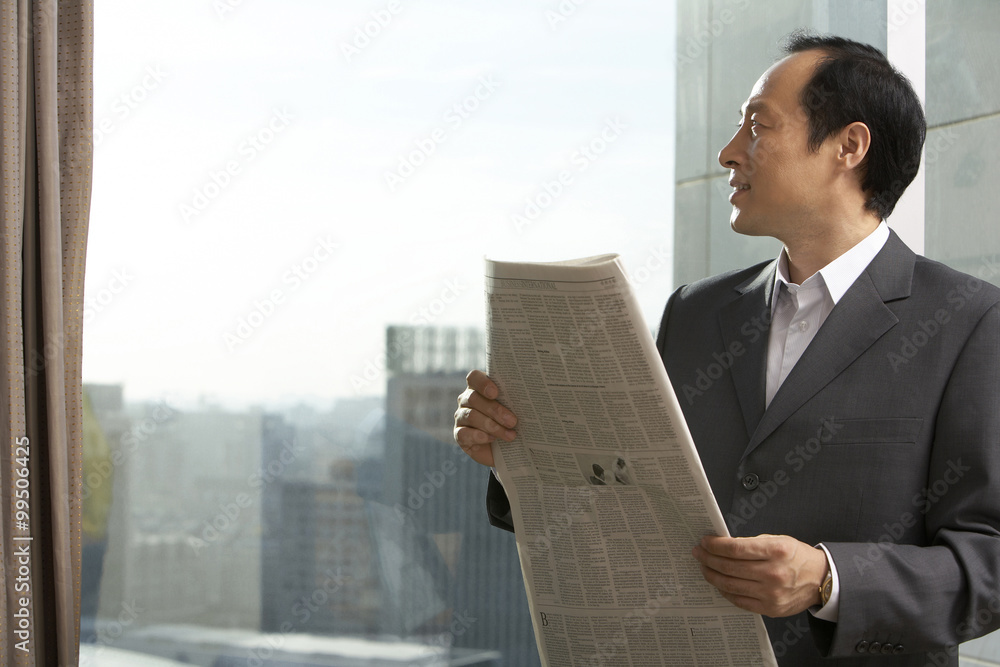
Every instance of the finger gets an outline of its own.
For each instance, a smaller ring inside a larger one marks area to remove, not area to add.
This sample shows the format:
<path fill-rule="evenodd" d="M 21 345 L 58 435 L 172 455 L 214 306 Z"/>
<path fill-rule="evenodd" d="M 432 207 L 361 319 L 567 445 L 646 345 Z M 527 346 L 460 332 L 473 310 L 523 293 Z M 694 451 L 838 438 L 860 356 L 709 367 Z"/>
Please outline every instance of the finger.
<path fill-rule="evenodd" d="M 699 541 L 699 546 L 709 553 L 728 558 L 742 560 L 766 560 L 772 557 L 774 542 L 772 536 L 762 536 L 742 538 L 723 537 L 706 535 Z"/>
<path fill-rule="evenodd" d="M 498 388 L 484 372 L 477 370 L 472 370 L 467 376 L 467 386 L 489 399 L 495 399 L 499 394 Z"/>
<path fill-rule="evenodd" d="M 763 588 L 758 582 L 726 575 L 702 563 L 701 570 L 706 581 L 718 589 L 728 599 L 737 598 L 760 601 L 763 597 Z M 737 606 L 745 607 L 745 603 L 739 602 Z"/>
<path fill-rule="evenodd" d="M 477 409 L 473 407 L 459 407 L 455 414 L 455 427 L 470 427 L 484 433 L 486 437 L 480 436 L 466 440 L 470 444 L 486 442 L 499 438 L 509 442 L 516 438 L 516 432 L 500 424 L 486 412 L 490 408 Z M 469 401 L 474 404 L 480 402 L 474 399 Z"/>
<path fill-rule="evenodd" d="M 496 401 L 484 397 L 480 392 L 472 390 L 470 386 L 459 398 L 459 410 L 466 408 L 474 412 L 480 413 L 493 422 L 500 430 L 483 429 L 497 437 L 511 440 L 515 434 L 511 429 L 517 424 L 516 415 Z M 504 437 L 504 433 L 508 431 L 509 437 Z M 476 422 L 467 425 L 477 426 Z M 460 413 L 456 412 L 456 421 Z"/>
<path fill-rule="evenodd" d="M 720 591 L 724 598 L 731 602 L 734 606 L 754 613 L 767 615 L 768 609 L 761 600 L 754 598 L 736 595 Z"/>
<path fill-rule="evenodd" d="M 481 431 L 467 427 L 459 427 L 457 426 L 454 431 L 454 436 L 456 441 L 466 454 L 475 461 L 483 465 L 493 467 L 495 464 L 492 452 L 492 440 L 488 435 Z M 480 441 L 485 438 L 485 442 Z"/>
<path fill-rule="evenodd" d="M 702 567 L 727 577 L 746 581 L 759 580 L 758 569 L 761 563 L 760 561 L 750 561 L 730 558 L 712 553 L 697 545 L 692 551 L 692 555 L 698 560 Z"/>

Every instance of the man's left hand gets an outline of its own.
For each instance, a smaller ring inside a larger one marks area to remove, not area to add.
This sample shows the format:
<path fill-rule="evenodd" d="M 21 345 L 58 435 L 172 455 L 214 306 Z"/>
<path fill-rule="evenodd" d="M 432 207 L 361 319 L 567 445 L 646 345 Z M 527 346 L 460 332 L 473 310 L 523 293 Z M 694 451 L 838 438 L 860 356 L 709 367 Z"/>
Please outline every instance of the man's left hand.
<path fill-rule="evenodd" d="M 821 603 L 819 588 L 829 571 L 825 551 L 784 535 L 760 535 L 755 537 L 741 538 L 705 536 L 693 550 L 694 557 L 700 562 L 702 572 L 706 580 L 720 590 L 723 596 L 740 608 L 771 617 L 781 617 L 793 615 Z"/>

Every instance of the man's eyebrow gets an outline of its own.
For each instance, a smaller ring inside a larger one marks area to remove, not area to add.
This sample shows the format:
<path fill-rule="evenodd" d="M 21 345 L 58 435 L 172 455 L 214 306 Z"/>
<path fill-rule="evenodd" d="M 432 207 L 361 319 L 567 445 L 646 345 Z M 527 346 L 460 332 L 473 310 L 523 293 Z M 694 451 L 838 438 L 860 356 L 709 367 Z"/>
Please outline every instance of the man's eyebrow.
<path fill-rule="evenodd" d="M 740 118 L 747 114 L 751 114 L 760 111 L 766 111 L 769 107 L 762 101 L 757 100 L 744 104 L 739 111 Z"/>

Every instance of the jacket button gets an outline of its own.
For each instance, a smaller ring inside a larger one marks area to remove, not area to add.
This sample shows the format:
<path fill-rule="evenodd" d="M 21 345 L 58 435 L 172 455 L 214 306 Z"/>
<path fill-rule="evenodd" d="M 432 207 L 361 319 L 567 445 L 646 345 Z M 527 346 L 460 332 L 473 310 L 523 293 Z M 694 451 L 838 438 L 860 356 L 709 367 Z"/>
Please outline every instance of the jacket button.
<path fill-rule="evenodd" d="M 904 652 L 904 647 L 902 644 L 898 644 L 894 646 L 893 651 L 894 654 L 900 654 Z"/>
<path fill-rule="evenodd" d="M 742 486 L 747 490 L 751 491 L 755 489 L 759 486 L 759 476 L 753 473 L 749 473 L 744 476 L 742 480 Z"/>
<path fill-rule="evenodd" d="M 857 644 L 855 648 L 858 653 L 866 653 L 869 645 L 867 641 L 863 640 Z"/>
<path fill-rule="evenodd" d="M 869 644 L 868 652 L 871 654 L 876 654 L 880 653 L 882 645 L 879 641 L 874 641 Z"/>
<path fill-rule="evenodd" d="M 890 643 L 884 643 L 880 652 L 884 655 L 888 655 L 892 654 L 894 650 L 894 646 Z"/>

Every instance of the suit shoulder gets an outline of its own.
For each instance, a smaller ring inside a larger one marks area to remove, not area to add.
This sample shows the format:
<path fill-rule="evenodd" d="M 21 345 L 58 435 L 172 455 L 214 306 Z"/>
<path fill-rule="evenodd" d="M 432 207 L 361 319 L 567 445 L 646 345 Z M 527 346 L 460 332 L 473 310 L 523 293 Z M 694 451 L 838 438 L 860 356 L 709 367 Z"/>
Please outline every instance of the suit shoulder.
<path fill-rule="evenodd" d="M 747 268 L 725 272 L 682 286 L 675 291 L 673 298 L 676 302 L 686 302 L 708 300 L 717 305 L 720 299 L 735 298 L 737 289 L 763 277 L 766 268 L 775 262 L 771 259 Z"/>
<path fill-rule="evenodd" d="M 1000 279 L 1000 265 L 992 266 L 985 264 L 977 271 L 978 275 L 961 272 L 937 261 L 918 256 L 914 264 L 913 281 L 913 293 L 941 300 L 952 305 L 972 306 L 974 311 L 984 312 L 1000 302 L 1000 288 L 992 282 Z"/>

